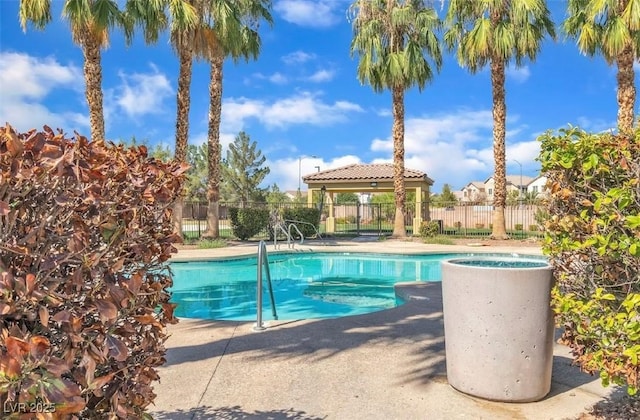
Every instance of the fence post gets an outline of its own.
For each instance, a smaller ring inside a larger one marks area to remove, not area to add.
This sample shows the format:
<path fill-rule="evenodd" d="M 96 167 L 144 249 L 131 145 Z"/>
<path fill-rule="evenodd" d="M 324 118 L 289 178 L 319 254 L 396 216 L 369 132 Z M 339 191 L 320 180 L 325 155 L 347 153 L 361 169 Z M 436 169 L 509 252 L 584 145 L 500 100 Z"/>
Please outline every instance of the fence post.
<path fill-rule="evenodd" d="M 359 237 L 360 234 L 360 216 L 361 204 L 359 200 L 356 204 L 356 232 Z"/>

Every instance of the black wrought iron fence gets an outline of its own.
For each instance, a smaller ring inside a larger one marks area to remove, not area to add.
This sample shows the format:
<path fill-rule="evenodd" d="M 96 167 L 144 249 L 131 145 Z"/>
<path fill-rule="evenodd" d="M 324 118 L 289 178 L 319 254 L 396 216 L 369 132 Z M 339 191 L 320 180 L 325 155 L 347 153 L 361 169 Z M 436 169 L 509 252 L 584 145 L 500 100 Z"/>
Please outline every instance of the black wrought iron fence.
<path fill-rule="evenodd" d="M 474 236 L 489 236 L 492 230 L 493 216 L 493 208 L 490 203 L 463 205 L 458 203 L 440 204 L 435 206 L 422 203 L 421 212 L 416 212 L 415 203 L 406 203 L 405 228 L 409 235 L 420 233 L 413 231 L 414 219 L 418 213 L 423 221 L 434 220 L 440 225 L 440 232 L 444 235 L 465 237 Z M 338 204 L 333 206 L 333 229 L 327 232 L 329 209 L 326 204 L 322 209 L 319 225 L 320 234 L 349 235 L 389 235 L 393 231 L 395 208 L 394 203 Z M 543 234 L 542 230 L 545 213 L 544 207 L 534 204 L 509 205 L 505 209 L 505 219 L 507 231 L 512 237 L 539 237 Z M 186 202 L 183 209 L 183 236 L 188 239 L 199 239 L 207 229 L 207 203 L 199 202 Z M 221 237 L 233 238 L 233 234 L 229 214 L 229 208 L 242 206 L 238 203 L 219 203 L 219 231 Z M 243 203 L 243 207 L 268 208 L 276 215 L 281 214 L 285 208 L 307 207 L 308 203 L 285 203 Z M 266 227 L 256 238 L 269 238 L 269 232 Z M 319 206 L 316 202 L 311 206 Z"/>
<path fill-rule="evenodd" d="M 441 227 L 441 234 L 461 236 L 487 236 L 491 234 L 493 225 L 493 207 L 491 203 L 487 203 L 463 205 L 456 203 L 449 203 L 438 207 L 430 206 L 430 219 L 438 221 Z M 539 237 L 543 235 L 543 228 L 546 211 L 544 207 L 536 204 L 518 204 L 505 206 L 505 223 L 507 232 L 513 237 Z"/>

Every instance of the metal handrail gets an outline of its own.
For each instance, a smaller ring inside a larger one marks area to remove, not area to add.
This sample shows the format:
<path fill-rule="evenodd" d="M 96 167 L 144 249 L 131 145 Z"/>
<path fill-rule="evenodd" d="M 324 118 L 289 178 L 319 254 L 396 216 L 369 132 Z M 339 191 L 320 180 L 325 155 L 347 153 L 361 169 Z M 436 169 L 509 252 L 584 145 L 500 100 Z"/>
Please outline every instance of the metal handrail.
<path fill-rule="evenodd" d="M 290 220 L 286 219 L 282 221 L 290 224 L 294 223 L 295 224 L 304 224 L 312 226 L 316 235 L 319 239 L 322 239 L 322 237 L 320 233 L 314 224 L 309 222 L 296 220 Z"/>
<path fill-rule="evenodd" d="M 278 320 L 271 280 L 268 258 L 268 254 L 265 241 L 260 240 L 258 247 L 258 253 L 257 260 L 258 258 L 257 271 L 257 289 L 256 296 L 257 316 L 256 325 L 252 328 L 256 331 L 261 331 L 266 329 L 262 320 L 262 308 L 263 304 L 262 293 L 263 282 L 262 275 L 263 265 L 265 271 L 268 285 L 273 316 L 275 320 Z"/>
<path fill-rule="evenodd" d="M 300 230 L 299 229 L 294 223 L 290 223 L 288 226 L 288 236 L 291 240 L 292 239 L 291 230 L 292 227 L 294 227 L 300 237 L 300 244 L 302 245 L 304 241 L 304 237 Z M 293 245 L 289 245 L 289 240 L 288 242 L 288 246 L 291 247 L 294 245 L 296 244 L 294 242 Z"/>
<path fill-rule="evenodd" d="M 291 236 L 290 235 L 281 223 L 276 223 L 274 226 L 274 249 L 278 249 L 277 246 L 277 236 L 278 234 L 277 229 L 279 228 L 284 234 L 287 238 L 287 242 L 288 246 L 291 240 Z"/>

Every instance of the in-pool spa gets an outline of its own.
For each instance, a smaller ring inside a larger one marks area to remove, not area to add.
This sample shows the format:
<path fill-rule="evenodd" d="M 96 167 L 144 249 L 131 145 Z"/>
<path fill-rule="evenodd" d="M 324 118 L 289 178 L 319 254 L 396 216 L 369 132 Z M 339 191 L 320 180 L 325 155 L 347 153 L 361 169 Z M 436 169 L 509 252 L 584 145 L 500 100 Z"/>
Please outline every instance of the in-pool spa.
<path fill-rule="evenodd" d="M 330 318 L 368 313 L 390 308 L 402 303 L 396 297 L 394 286 L 398 282 L 421 281 L 441 281 L 440 262 L 445 259 L 477 255 L 471 254 L 403 255 L 358 253 L 294 253 L 284 254 L 270 253 L 268 258 L 275 303 L 279 320 Z M 251 321 L 256 319 L 257 257 L 200 262 L 171 263 L 174 279 L 171 302 L 178 304 L 174 315 L 181 317 L 206 319 Z M 273 319 L 268 287 L 264 276 L 265 283 L 263 289 L 264 320 Z"/>

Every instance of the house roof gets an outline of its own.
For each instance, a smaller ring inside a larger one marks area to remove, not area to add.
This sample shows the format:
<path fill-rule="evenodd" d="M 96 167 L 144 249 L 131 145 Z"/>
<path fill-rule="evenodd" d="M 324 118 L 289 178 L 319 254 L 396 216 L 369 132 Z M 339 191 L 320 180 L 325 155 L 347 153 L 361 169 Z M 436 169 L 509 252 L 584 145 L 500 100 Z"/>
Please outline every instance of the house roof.
<path fill-rule="evenodd" d="M 545 182 L 547 181 L 547 177 L 543 175 L 540 175 L 536 177 L 531 179 L 531 180 L 527 185 L 527 186 L 530 185 L 535 182 L 541 179 Z"/>
<path fill-rule="evenodd" d="M 383 181 L 393 181 L 393 164 L 352 164 L 346 166 L 322 171 L 303 176 L 304 183 L 329 182 L 340 182 L 349 181 L 360 182 Z M 404 177 L 406 181 L 426 181 L 429 185 L 433 185 L 433 180 L 427 176 L 424 172 L 412 169 L 405 168 Z"/>
<path fill-rule="evenodd" d="M 463 186 L 463 190 L 468 187 L 473 186 L 480 190 L 484 190 L 485 185 L 484 182 L 480 181 L 473 181 L 469 183 L 464 187 Z"/>
<path fill-rule="evenodd" d="M 519 175 L 506 175 L 506 178 L 507 184 L 511 184 L 516 186 L 520 185 L 521 180 L 523 181 L 522 182 L 521 186 L 525 186 L 529 184 L 534 178 L 527 176 L 523 175 L 522 177 Z M 485 182 L 485 185 L 489 180 L 493 179 L 493 175 L 492 174 Z"/>

